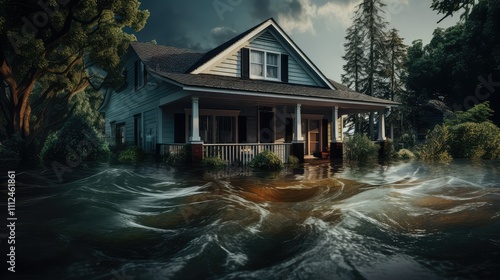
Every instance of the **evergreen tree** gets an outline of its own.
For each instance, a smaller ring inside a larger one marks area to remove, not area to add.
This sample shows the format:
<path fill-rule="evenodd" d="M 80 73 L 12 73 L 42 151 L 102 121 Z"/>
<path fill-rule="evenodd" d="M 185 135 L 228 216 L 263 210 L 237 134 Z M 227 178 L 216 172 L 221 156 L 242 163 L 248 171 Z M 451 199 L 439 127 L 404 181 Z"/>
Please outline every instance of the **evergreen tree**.
<path fill-rule="evenodd" d="M 364 0 L 358 5 L 354 18 L 354 24 L 360 27 L 359 33 L 363 34 L 363 44 L 365 47 L 366 61 L 366 65 L 363 71 L 366 73 L 366 87 L 363 92 L 371 96 L 378 96 L 383 97 L 388 90 L 383 61 L 386 56 L 385 31 L 387 23 L 381 14 L 386 13 L 382 10 L 386 5 L 380 0 Z M 374 113 L 371 111 L 369 119 L 369 133 L 371 139 L 374 135 Z"/>
<path fill-rule="evenodd" d="M 386 41 L 387 53 L 387 61 L 386 76 L 389 77 L 389 83 L 390 97 L 391 101 L 399 100 L 400 96 L 404 89 L 403 77 L 405 69 L 406 53 L 407 46 L 403 42 L 403 38 L 400 37 L 397 29 L 394 28 L 389 31 Z M 391 114 L 389 119 L 390 127 L 390 138 L 394 140 L 394 124 L 398 119 L 391 108 Z"/>
<path fill-rule="evenodd" d="M 347 42 L 344 44 L 345 50 L 345 54 L 342 58 L 347 62 L 343 67 L 345 74 L 342 74 L 342 83 L 353 89 L 357 92 L 362 92 L 366 91 L 366 84 L 367 80 L 366 69 L 367 60 L 365 56 L 364 34 L 362 32 L 361 20 L 355 20 L 352 26 L 347 29 L 347 34 L 345 38 Z M 357 115 L 352 115 L 347 120 L 347 122 L 355 123 L 355 132 L 361 132 L 360 117 Z"/>

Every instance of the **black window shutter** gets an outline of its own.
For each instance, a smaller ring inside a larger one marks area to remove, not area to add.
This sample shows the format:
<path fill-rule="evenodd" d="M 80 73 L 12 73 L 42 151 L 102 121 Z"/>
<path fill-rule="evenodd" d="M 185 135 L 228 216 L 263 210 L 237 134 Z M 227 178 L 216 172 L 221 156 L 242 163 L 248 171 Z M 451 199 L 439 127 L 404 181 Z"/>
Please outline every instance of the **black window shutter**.
<path fill-rule="evenodd" d="M 143 75 L 144 86 L 146 86 L 148 81 L 148 76 L 146 66 L 145 64 L 143 67 L 144 70 Z"/>
<path fill-rule="evenodd" d="M 250 76 L 250 52 L 248 48 L 242 48 L 241 51 L 241 77 L 244 78 L 249 78 Z"/>
<path fill-rule="evenodd" d="M 134 77 L 134 84 L 136 92 L 138 90 L 139 70 L 139 61 L 137 61 L 135 62 Z"/>
<path fill-rule="evenodd" d="M 288 59 L 288 55 L 281 54 L 281 78 L 282 82 L 287 83 L 288 83 L 289 79 L 289 70 Z"/>

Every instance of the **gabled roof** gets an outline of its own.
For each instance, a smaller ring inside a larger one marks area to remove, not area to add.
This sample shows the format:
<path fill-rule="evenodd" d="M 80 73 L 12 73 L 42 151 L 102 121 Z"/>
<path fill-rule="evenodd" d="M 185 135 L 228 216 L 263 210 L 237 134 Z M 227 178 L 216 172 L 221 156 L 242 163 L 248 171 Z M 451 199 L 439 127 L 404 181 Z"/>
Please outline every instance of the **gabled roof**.
<path fill-rule="evenodd" d="M 228 41 L 206 53 L 202 58 L 189 68 L 189 69 L 185 72 L 190 73 L 194 71 L 200 67 L 216 57 L 227 49 L 241 40 L 265 23 L 262 23 L 240 34 Z"/>
<path fill-rule="evenodd" d="M 278 24 L 272 17 L 262 23 L 239 35 L 220 46 L 207 53 L 199 62 L 190 69 L 189 73 L 196 74 L 200 74 L 214 63 L 226 55 L 237 49 L 241 48 L 249 41 L 253 38 L 269 28 L 271 28 L 287 42 L 288 44 L 303 60 L 328 87 L 335 90 L 335 87 L 331 84 L 327 78 L 307 56 L 294 42 Z"/>
<path fill-rule="evenodd" d="M 156 77 L 185 88 L 202 88 L 208 91 L 212 89 L 281 95 L 310 97 L 328 100 L 340 100 L 368 103 L 380 106 L 397 106 L 399 103 L 373 97 L 356 92 L 343 85 L 325 77 L 307 57 L 291 40 L 273 19 L 269 19 L 206 53 L 192 50 L 137 42 L 131 43 L 131 47 L 144 63 L 149 73 Z M 207 74 L 201 74 L 201 69 L 223 56 L 232 49 L 236 49 L 255 36 L 266 30 L 271 27 L 286 40 L 294 49 L 325 82 L 331 88 L 307 86 L 261 80 L 246 79 Z"/>

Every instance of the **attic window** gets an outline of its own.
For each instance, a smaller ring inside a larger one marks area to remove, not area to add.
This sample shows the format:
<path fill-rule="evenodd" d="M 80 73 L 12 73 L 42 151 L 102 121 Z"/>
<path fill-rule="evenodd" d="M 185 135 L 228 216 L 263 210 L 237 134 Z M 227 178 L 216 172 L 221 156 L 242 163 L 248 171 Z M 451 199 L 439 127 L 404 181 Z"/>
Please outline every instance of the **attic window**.
<path fill-rule="evenodd" d="M 280 80 L 280 54 L 276 53 L 254 50 L 252 50 L 250 56 L 250 70 L 251 78 L 265 79 L 274 80 Z"/>
<path fill-rule="evenodd" d="M 147 84 L 147 71 L 143 62 L 141 61 L 136 61 L 135 64 L 135 90 L 137 90 L 143 87 L 144 87 L 145 84 Z"/>

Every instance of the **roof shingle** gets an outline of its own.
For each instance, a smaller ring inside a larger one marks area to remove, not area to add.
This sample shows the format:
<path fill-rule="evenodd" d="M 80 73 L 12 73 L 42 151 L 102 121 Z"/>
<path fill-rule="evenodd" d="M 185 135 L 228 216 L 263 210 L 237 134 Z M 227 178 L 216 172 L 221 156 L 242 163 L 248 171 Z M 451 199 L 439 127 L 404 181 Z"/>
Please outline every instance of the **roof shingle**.
<path fill-rule="evenodd" d="M 399 103 L 369 96 L 364 94 L 358 93 L 343 85 L 332 80 L 328 81 L 338 90 L 334 90 L 324 87 L 315 87 L 285 83 L 264 81 L 207 74 L 189 74 L 193 71 L 260 26 L 260 24 L 221 45 L 206 53 L 193 50 L 136 42 L 131 43 L 131 47 L 145 64 L 149 71 L 181 85 L 188 86 L 263 93 L 322 98 L 332 100 L 344 100 L 369 102 L 381 105 L 390 106 L 398 105 Z"/>

